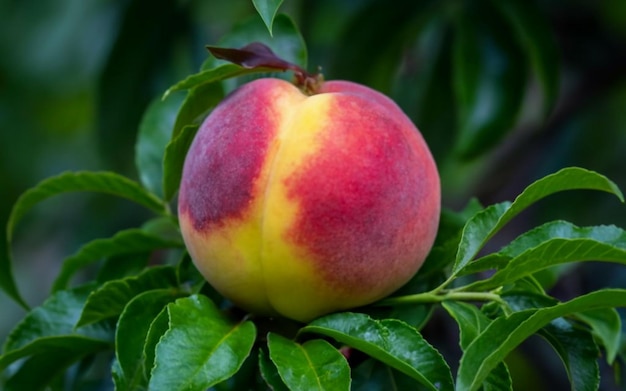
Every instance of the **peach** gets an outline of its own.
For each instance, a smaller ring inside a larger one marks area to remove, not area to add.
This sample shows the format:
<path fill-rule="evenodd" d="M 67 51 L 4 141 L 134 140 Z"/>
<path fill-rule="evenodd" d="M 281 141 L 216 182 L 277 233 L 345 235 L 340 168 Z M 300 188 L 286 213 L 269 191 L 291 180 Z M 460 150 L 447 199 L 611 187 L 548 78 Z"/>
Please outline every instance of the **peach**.
<path fill-rule="evenodd" d="M 305 322 L 324 314 L 368 304 L 387 296 L 404 284 L 417 272 L 431 248 L 437 231 L 440 209 L 440 184 L 435 162 L 421 134 L 396 104 L 384 95 L 364 86 L 344 81 L 321 82 L 317 91 L 309 96 L 287 81 L 265 78 L 243 85 L 221 102 L 202 124 L 187 154 L 179 194 L 180 227 L 188 250 L 197 268 L 213 287 L 236 305 L 255 314 L 285 317 Z"/>

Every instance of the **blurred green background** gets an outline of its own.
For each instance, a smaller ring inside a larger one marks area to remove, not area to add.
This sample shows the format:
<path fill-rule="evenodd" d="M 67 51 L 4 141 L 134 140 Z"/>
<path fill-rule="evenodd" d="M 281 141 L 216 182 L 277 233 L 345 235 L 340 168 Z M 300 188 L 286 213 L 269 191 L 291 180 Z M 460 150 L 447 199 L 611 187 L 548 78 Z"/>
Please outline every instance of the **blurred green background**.
<path fill-rule="evenodd" d="M 296 21 L 309 49 L 309 70 L 321 67 L 327 79 L 349 79 L 377 88 L 395 99 L 419 127 L 432 148 L 441 171 L 445 206 L 458 210 L 473 196 L 485 204 L 511 199 L 534 180 L 567 166 L 577 165 L 606 174 L 626 192 L 626 1 L 604 0 L 600 2 L 547 0 L 508 9 L 488 0 L 395 1 L 319 0 L 287 0 L 280 9 Z M 147 104 L 175 82 L 198 70 L 207 55 L 204 45 L 219 43 L 220 38 L 249 18 L 258 18 L 250 1 L 170 0 L 0 0 L 0 220 L 4 223 L 17 196 L 43 179 L 67 170 L 112 170 L 136 179 L 133 163 L 136 129 Z M 143 212 L 128 203 L 103 196 L 79 194 L 54 198 L 37 207 L 18 228 L 13 245 L 14 266 L 19 285 L 29 303 L 38 304 L 44 300 L 60 262 L 87 241 L 143 222 Z M 552 196 L 520 217 L 491 244 L 494 248 L 531 227 L 551 219 L 567 219 L 579 225 L 615 224 L 626 228 L 626 207 L 608 195 L 581 192 Z M 545 354 L 541 342 L 532 340 L 514 357 L 519 389 L 565 389 L 562 370 L 552 352 L 542 362 L 534 359 Z M 626 287 L 626 269 L 589 263 L 568 271 L 552 290 L 563 299 L 601 286 Z M 0 341 L 25 313 L 0 292 Z M 447 324 L 432 338 L 442 344 L 457 331 Z M 611 375 L 604 375 L 605 389 L 615 389 Z"/>

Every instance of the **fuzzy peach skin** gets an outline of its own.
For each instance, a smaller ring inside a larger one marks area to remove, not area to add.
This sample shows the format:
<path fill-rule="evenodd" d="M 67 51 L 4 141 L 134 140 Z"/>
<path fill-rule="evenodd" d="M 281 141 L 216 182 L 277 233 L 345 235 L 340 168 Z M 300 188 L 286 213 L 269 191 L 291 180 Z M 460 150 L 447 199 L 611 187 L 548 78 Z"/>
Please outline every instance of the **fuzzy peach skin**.
<path fill-rule="evenodd" d="M 325 81 L 315 95 L 308 96 L 286 81 L 267 78 L 245 84 L 226 98 L 202 124 L 186 156 L 179 196 L 179 220 L 184 240 L 195 265 L 212 286 L 238 306 L 253 313 L 272 316 L 278 315 L 305 322 L 327 313 L 369 304 L 388 295 L 407 282 L 421 266 L 434 241 L 440 215 L 440 189 L 439 176 L 432 156 L 419 131 L 393 101 L 370 88 L 346 81 Z"/>

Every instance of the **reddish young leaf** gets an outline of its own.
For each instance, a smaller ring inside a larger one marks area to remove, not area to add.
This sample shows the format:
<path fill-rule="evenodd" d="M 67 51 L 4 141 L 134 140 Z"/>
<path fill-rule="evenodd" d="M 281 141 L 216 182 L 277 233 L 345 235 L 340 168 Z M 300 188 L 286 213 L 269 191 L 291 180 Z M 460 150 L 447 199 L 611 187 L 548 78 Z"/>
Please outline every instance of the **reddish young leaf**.
<path fill-rule="evenodd" d="M 279 70 L 283 71 L 290 70 L 294 72 L 295 80 L 295 84 L 307 93 L 313 93 L 318 89 L 323 77 L 319 74 L 310 74 L 304 69 L 297 65 L 287 61 L 277 56 L 269 47 L 262 43 L 258 42 L 253 42 L 239 49 L 231 48 L 224 48 L 212 46 L 206 46 L 213 56 L 219 59 L 225 60 L 247 69 L 254 69 L 261 68 L 271 70 Z"/>
<path fill-rule="evenodd" d="M 296 65 L 284 60 L 276 55 L 268 46 L 259 42 L 253 42 L 239 49 L 231 48 L 224 48 L 212 46 L 205 46 L 216 58 L 225 60 L 241 66 L 245 68 L 259 68 L 259 67 L 275 69 L 284 71 L 287 70 L 292 70 L 296 72 L 305 73 L 303 69 Z"/>

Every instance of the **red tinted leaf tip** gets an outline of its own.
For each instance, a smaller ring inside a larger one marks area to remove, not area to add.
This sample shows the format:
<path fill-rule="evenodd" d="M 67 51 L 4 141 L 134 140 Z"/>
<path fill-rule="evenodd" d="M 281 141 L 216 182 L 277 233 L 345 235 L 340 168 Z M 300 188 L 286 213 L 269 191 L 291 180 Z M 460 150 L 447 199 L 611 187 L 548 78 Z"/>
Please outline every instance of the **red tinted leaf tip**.
<path fill-rule="evenodd" d="M 294 72 L 295 80 L 296 85 L 309 94 L 314 94 L 317 90 L 322 81 L 322 74 L 310 74 L 305 70 L 299 66 L 283 59 L 278 56 L 265 44 L 258 42 L 253 42 L 239 49 L 233 48 L 224 48 L 212 46 L 206 46 L 212 55 L 219 59 L 225 60 L 248 69 L 261 68 L 284 71 L 290 70 Z"/>

